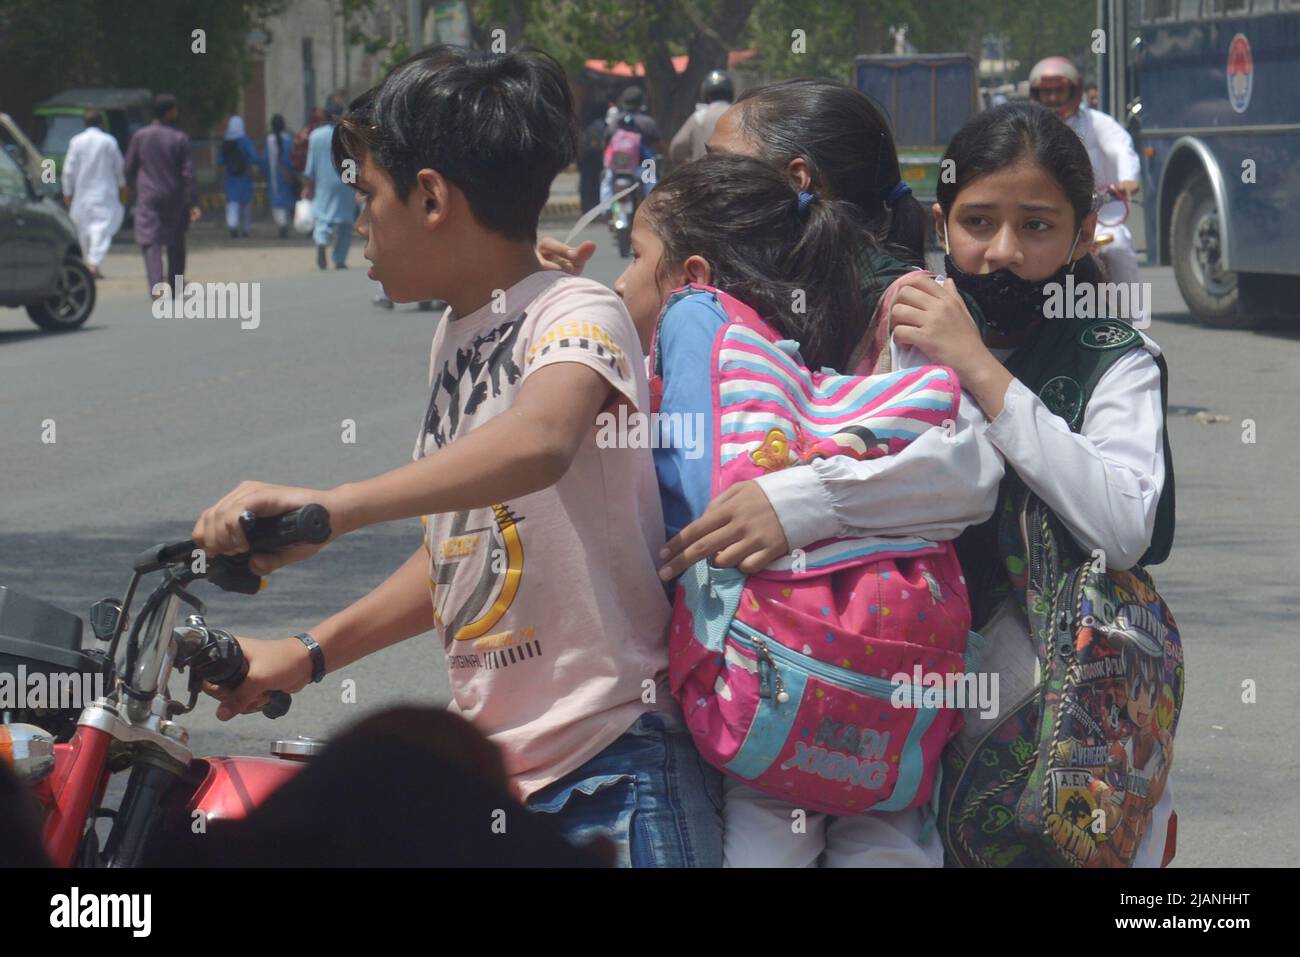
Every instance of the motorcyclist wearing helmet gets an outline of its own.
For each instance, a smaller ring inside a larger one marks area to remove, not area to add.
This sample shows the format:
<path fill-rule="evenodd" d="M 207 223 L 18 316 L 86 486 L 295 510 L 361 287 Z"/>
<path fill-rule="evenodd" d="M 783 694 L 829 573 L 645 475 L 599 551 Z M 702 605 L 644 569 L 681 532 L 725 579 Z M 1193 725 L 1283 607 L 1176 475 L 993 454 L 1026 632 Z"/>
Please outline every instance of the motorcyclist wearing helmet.
<path fill-rule="evenodd" d="M 1090 158 L 1097 190 L 1112 183 L 1130 197 L 1139 191 L 1140 163 L 1129 133 L 1107 113 L 1093 109 L 1082 102 L 1084 89 L 1082 78 L 1076 66 L 1067 57 L 1051 56 L 1039 61 L 1031 70 L 1029 79 L 1031 99 L 1056 112 L 1081 137 Z M 1109 281 L 1127 283 L 1139 281 L 1138 264 L 1131 233 L 1125 224 L 1112 226 L 1098 225 L 1097 238 L 1109 237 L 1107 244 L 1100 246 L 1098 252 L 1106 268 Z M 1143 314 L 1122 317 L 1144 326 L 1148 318 L 1145 309 Z M 1112 210 L 1103 209 L 1103 219 L 1110 219 Z"/>
<path fill-rule="evenodd" d="M 615 176 L 621 174 L 634 174 L 642 179 L 642 193 L 648 194 L 655 184 L 654 166 L 655 144 L 658 140 L 658 132 L 653 120 L 648 114 L 636 111 L 641 104 L 639 87 L 630 87 L 624 94 L 621 102 L 624 107 L 630 107 L 621 114 L 614 127 L 607 132 L 600 192 L 601 201 L 605 202 L 612 197 Z"/>
<path fill-rule="evenodd" d="M 669 149 L 669 158 L 676 162 L 689 161 L 703 156 L 706 151 L 705 147 L 712 134 L 718 119 L 730 106 L 734 98 L 734 88 L 729 76 L 724 70 L 713 70 L 701 81 L 700 100 L 692 116 L 688 118 L 672 139 Z"/>
<path fill-rule="evenodd" d="M 645 110 L 644 99 L 644 92 L 640 86 L 632 85 L 624 90 L 619 101 L 620 110 L 613 123 L 609 125 L 606 134 L 607 142 L 625 118 L 631 116 L 642 135 L 643 142 L 652 152 L 657 151 L 661 138 L 653 117 Z"/>

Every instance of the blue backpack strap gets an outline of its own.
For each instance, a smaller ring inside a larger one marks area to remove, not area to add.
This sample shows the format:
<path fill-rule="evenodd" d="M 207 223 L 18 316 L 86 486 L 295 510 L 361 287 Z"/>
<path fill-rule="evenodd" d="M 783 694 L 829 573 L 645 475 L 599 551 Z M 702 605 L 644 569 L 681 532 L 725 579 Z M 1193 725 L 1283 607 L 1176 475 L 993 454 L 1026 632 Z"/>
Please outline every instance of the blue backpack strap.
<path fill-rule="evenodd" d="M 737 569 L 716 567 L 707 559 L 703 559 L 686 570 L 679 579 L 687 607 L 692 613 L 696 640 L 711 651 L 722 654 L 727 633 L 738 609 L 742 592 L 748 576 Z"/>
<path fill-rule="evenodd" d="M 715 473 L 714 425 L 716 421 L 712 366 L 716 343 L 728 321 L 712 290 L 689 287 L 670 296 L 657 325 L 652 349 L 657 373 L 654 380 L 655 410 L 653 454 L 667 536 L 672 537 L 702 514 L 713 496 Z"/>

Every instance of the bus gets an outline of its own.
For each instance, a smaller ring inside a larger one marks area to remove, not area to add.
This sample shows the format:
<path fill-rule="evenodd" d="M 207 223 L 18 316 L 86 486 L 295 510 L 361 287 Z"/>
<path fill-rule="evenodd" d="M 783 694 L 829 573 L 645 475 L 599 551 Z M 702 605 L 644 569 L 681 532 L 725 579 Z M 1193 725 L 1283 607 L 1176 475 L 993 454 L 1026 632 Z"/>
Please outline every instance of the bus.
<path fill-rule="evenodd" d="M 1096 65 L 1103 107 L 1129 129 L 1142 162 L 1142 191 L 1148 263 L 1171 266 L 1192 316 L 1207 326 L 1244 328 L 1294 319 L 1300 310 L 1300 0 L 1098 0 L 1098 22 L 1106 43 Z"/>

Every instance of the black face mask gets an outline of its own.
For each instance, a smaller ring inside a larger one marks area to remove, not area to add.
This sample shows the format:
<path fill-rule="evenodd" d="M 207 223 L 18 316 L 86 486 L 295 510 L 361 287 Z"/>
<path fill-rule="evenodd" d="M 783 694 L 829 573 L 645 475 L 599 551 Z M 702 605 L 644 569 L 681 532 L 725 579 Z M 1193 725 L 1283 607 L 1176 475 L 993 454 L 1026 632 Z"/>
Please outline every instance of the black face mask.
<path fill-rule="evenodd" d="M 945 270 L 959 291 L 972 298 L 982 311 L 989 329 L 999 337 L 1019 335 L 1042 318 L 1042 309 L 1046 299 L 1046 287 L 1053 282 L 1064 285 L 1068 267 L 1063 265 L 1056 273 L 1042 280 L 1032 281 L 1024 279 L 1004 268 L 987 274 L 973 274 L 960 269 L 950 256 L 945 256 Z"/>

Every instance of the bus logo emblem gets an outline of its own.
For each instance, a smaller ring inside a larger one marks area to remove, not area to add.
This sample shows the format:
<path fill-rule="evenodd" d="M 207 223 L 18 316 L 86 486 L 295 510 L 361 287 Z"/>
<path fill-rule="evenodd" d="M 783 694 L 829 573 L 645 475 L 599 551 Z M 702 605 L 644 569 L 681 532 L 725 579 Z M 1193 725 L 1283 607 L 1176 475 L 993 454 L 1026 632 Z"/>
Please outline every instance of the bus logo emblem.
<path fill-rule="evenodd" d="M 1239 33 L 1233 37 L 1229 48 L 1226 73 L 1227 77 L 1228 97 L 1234 111 L 1238 113 L 1244 113 L 1250 102 L 1253 84 L 1253 59 L 1249 42 L 1243 34 Z"/>

